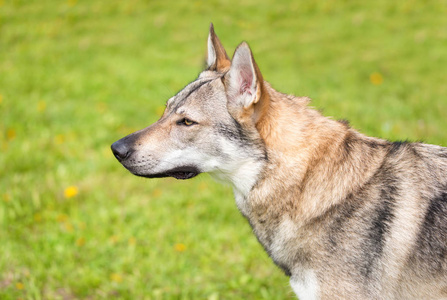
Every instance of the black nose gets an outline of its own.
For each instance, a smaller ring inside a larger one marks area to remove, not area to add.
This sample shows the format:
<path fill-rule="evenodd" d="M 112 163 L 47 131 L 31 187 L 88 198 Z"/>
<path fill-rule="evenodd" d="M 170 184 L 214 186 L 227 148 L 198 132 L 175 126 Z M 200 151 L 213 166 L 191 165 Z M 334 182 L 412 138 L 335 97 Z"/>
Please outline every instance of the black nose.
<path fill-rule="evenodd" d="M 132 154 L 133 150 L 126 141 L 122 141 L 124 140 L 122 139 L 115 142 L 111 145 L 111 149 L 113 153 L 118 160 L 120 162 L 126 159 Z"/>

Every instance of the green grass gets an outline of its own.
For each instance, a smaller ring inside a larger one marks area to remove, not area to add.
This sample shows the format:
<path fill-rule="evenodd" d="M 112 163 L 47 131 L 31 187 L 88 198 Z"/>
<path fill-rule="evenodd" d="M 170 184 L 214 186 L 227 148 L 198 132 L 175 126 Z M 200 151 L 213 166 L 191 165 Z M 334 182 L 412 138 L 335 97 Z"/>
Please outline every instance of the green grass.
<path fill-rule="evenodd" d="M 112 157 L 109 147 L 112 142 L 157 120 L 166 100 L 200 73 L 205 57 L 208 25 L 212 21 L 229 54 L 243 39 L 249 42 L 265 79 L 280 91 L 313 98 L 313 105 L 329 116 L 349 119 L 354 127 L 365 133 L 394 140 L 420 140 L 447 146 L 447 88 L 445 71 L 447 66 L 447 5 L 442 1 L 282 1 L 269 1 L 261 5 L 259 1 L 90 1 L 4 1 L 0 2 L 0 293 L 2 299 L 294 299 L 288 280 L 273 264 L 263 251 L 235 206 L 230 188 L 216 184 L 206 175 L 184 182 L 167 179 L 147 180 L 132 176 Z M 71 185 L 78 190 L 74 197 L 65 197 L 64 192 Z"/>

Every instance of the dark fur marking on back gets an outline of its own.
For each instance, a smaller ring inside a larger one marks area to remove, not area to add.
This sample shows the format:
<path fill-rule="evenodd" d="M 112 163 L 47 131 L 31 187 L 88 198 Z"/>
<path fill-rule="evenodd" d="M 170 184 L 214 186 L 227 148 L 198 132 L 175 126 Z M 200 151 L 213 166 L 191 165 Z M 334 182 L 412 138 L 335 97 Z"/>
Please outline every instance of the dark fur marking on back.
<path fill-rule="evenodd" d="M 338 122 L 344 125 L 348 128 L 350 128 L 350 124 L 349 120 L 345 119 L 340 119 L 336 121 L 338 121 Z"/>
<path fill-rule="evenodd" d="M 328 252 L 335 253 L 340 250 L 339 246 L 340 242 L 346 234 L 347 224 L 355 215 L 356 211 L 361 207 L 362 203 L 361 201 L 357 201 L 352 199 L 352 194 L 350 194 L 344 203 L 338 204 L 331 208 L 321 219 L 327 218 L 332 221 L 329 223 L 327 240 Z"/>
<path fill-rule="evenodd" d="M 366 248 L 364 263 L 361 270 L 363 276 L 367 278 L 371 275 L 382 255 L 385 244 L 386 238 L 392 223 L 395 216 L 394 212 L 395 208 L 395 198 L 399 196 L 399 179 L 394 175 L 396 171 L 390 161 L 394 156 L 398 155 L 411 144 L 405 141 L 401 141 L 391 143 L 385 158 L 381 166 L 373 177 L 373 183 L 376 181 L 380 190 L 379 200 L 374 210 L 371 214 L 371 222 L 367 231 L 367 236 L 362 245 Z"/>
<path fill-rule="evenodd" d="M 369 227 L 366 238 L 363 243 L 365 258 L 361 271 L 362 275 L 368 278 L 371 274 L 383 254 L 383 249 L 385 245 L 385 240 L 391 226 L 391 224 L 394 218 L 394 208 L 393 197 L 395 196 L 394 187 L 388 187 L 388 186 L 381 190 L 381 201 L 372 213 L 373 218 Z"/>
<path fill-rule="evenodd" d="M 416 264 L 418 270 L 424 266 L 433 274 L 441 272 L 446 272 L 447 268 L 447 187 L 444 187 L 443 191 L 431 200 L 426 212 L 417 241 L 414 254 L 410 261 Z"/>
<path fill-rule="evenodd" d="M 387 155 L 389 156 L 392 155 L 396 154 L 406 148 L 410 143 L 406 141 L 395 141 L 397 142 L 392 142 L 390 145 L 390 147 Z"/>
<path fill-rule="evenodd" d="M 406 147 L 407 142 L 397 142 L 392 144 L 382 164 L 372 178 L 372 184 L 377 186 L 380 190 L 378 202 L 373 210 L 370 214 L 370 218 L 371 222 L 366 230 L 367 234 L 362 244 L 365 250 L 364 252 L 365 256 L 363 262 L 361 270 L 361 274 L 367 278 L 369 278 L 376 267 L 382 255 L 385 244 L 386 238 L 394 218 L 395 198 L 399 196 L 399 189 L 398 185 L 399 179 L 394 175 L 396 171 L 390 163 L 389 159 L 396 155 L 401 151 L 402 147 Z"/>
<path fill-rule="evenodd" d="M 378 141 L 369 140 L 363 141 L 365 144 L 373 149 L 377 149 L 381 147 L 385 147 L 386 145 L 387 144 L 376 142 Z"/>
<path fill-rule="evenodd" d="M 341 162 L 346 162 L 348 159 L 349 161 L 350 152 L 351 154 L 353 148 L 356 141 L 353 137 L 351 133 L 348 133 L 345 137 L 343 143 L 341 158 Z"/>

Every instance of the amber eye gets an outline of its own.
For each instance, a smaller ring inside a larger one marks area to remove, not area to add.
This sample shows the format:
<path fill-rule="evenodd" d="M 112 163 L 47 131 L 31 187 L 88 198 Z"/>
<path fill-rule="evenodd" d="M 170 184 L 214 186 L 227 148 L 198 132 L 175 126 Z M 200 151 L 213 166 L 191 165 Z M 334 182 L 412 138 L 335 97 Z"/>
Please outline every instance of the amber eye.
<path fill-rule="evenodd" d="M 190 126 L 196 124 L 197 124 L 197 123 L 193 121 L 186 118 L 184 118 L 176 123 L 179 125 L 181 125 Z"/>

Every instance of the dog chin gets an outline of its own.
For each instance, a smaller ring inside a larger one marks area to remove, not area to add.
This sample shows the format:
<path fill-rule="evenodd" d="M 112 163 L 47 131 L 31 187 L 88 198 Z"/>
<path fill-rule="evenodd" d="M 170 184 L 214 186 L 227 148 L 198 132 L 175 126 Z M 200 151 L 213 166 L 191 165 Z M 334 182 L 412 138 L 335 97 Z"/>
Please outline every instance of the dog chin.
<path fill-rule="evenodd" d="M 182 180 L 190 179 L 200 174 L 201 173 L 196 166 L 184 166 L 182 167 L 178 167 L 168 170 L 164 172 L 151 174 L 135 173 L 133 174 L 141 177 L 150 178 L 157 178 L 172 177 L 177 179 Z"/>

